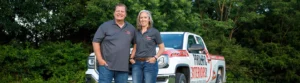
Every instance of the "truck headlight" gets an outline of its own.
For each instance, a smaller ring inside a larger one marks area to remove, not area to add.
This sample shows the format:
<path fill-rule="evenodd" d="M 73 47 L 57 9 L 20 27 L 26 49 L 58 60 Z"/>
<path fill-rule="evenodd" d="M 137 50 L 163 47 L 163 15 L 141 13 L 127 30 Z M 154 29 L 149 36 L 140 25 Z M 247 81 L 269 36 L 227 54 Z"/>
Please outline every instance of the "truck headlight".
<path fill-rule="evenodd" d="M 169 56 L 167 55 L 162 55 L 158 58 L 157 62 L 158 60 L 158 64 L 159 68 L 167 68 L 169 65 Z"/>
<path fill-rule="evenodd" d="M 88 59 L 87 63 L 88 65 L 89 70 L 90 69 L 94 69 L 95 67 L 95 57 L 93 56 L 89 56 Z"/>

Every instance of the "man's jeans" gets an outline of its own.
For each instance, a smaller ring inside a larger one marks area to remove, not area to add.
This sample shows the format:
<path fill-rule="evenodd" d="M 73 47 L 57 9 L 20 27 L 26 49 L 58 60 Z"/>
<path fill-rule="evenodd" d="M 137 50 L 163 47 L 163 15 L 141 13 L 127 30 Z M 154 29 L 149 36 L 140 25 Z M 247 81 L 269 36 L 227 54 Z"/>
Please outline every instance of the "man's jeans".
<path fill-rule="evenodd" d="M 99 78 L 98 83 L 112 83 L 112 79 L 114 78 L 115 83 L 127 83 L 128 79 L 128 72 L 119 71 L 115 71 L 107 69 L 107 67 L 105 66 L 99 66 L 98 69 L 99 74 Z"/>
<path fill-rule="evenodd" d="M 136 59 L 136 64 L 135 62 L 132 66 L 132 71 L 133 83 L 156 83 L 157 76 L 158 72 L 158 65 L 157 61 L 156 63 L 151 63 L 143 61 L 137 61 Z"/>

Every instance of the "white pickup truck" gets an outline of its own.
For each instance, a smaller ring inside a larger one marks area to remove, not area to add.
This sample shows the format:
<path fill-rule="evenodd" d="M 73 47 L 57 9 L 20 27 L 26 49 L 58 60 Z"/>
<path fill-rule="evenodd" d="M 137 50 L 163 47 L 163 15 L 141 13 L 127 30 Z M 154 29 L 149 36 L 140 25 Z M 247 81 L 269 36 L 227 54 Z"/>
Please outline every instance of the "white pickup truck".
<path fill-rule="evenodd" d="M 205 44 L 201 36 L 192 33 L 186 32 L 161 32 L 161 36 L 166 48 L 164 53 L 158 58 L 159 70 L 157 78 L 157 83 L 221 83 L 226 82 L 225 60 L 223 56 L 213 55 L 209 54 L 209 53 Z M 93 83 L 98 81 L 97 63 L 96 60 L 94 53 L 91 53 L 89 57 L 88 58 L 88 69 L 86 72 L 86 82 L 90 82 Z M 128 83 L 132 83 L 131 73 L 129 73 Z"/>

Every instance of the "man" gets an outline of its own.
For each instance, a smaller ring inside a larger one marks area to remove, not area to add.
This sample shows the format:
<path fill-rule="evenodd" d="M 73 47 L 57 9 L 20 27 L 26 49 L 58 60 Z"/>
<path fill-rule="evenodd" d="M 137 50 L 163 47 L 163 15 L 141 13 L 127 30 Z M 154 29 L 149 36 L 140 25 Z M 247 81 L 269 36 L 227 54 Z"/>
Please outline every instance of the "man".
<path fill-rule="evenodd" d="M 134 36 L 135 32 L 135 29 L 133 25 L 129 23 L 124 20 L 126 16 L 126 6 L 123 4 L 119 4 L 115 6 L 114 16 L 114 20 L 111 20 L 104 23 L 100 25 L 100 26 L 96 32 L 93 39 L 93 48 L 97 58 L 97 60 L 99 64 L 100 65 L 98 69 L 99 75 L 99 83 L 111 83 L 112 79 L 114 78 L 115 83 L 127 83 L 128 76 L 129 64 L 130 47 L 133 41 Z"/>

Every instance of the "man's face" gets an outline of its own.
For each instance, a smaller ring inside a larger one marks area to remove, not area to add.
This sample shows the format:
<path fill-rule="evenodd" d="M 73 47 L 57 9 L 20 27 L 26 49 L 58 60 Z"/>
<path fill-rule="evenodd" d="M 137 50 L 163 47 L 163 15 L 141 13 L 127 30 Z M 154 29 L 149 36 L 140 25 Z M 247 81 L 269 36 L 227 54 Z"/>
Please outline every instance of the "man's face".
<path fill-rule="evenodd" d="M 143 12 L 140 14 L 140 18 L 139 16 L 140 25 L 143 27 L 148 27 L 149 25 L 149 18 L 147 13 Z"/>
<path fill-rule="evenodd" d="M 126 15 L 126 11 L 125 7 L 121 6 L 117 6 L 114 12 L 114 16 L 115 20 L 119 20 L 120 21 L 125 19 Z"/>

